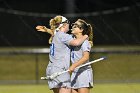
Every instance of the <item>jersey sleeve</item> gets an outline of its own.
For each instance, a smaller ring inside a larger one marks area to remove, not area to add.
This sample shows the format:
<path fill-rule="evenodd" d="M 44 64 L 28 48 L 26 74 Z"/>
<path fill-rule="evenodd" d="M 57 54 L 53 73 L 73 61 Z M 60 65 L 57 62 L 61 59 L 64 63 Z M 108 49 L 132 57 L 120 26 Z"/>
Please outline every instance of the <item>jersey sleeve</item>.
<path fill-rule="evenodd" d="M 85 51 L 90 52 L 91 48 L 91 46 L 89 42 L 87 41 L 89 40 L 85 40 L 83 44 L 82 45 L 82 49 L 85 53 Z"/>
<path fill-rule="evenodd" d="M 62 33 L 59 37 L 61 41 L 65 44 L 69 45 L 70 41 L 74 39 L 73 38 L 72 35 L 63 33 L 63 35 Z"/>

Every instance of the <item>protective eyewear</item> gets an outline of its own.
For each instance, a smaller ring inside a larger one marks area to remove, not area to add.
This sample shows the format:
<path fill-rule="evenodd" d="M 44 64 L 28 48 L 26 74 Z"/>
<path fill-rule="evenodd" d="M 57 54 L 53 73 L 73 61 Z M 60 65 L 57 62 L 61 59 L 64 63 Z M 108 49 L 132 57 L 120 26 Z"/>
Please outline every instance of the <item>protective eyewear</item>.
<path fill-rule="evenodd" d="M 76 23 L 73 23 L 70 25 L 74 28 L 78 27 L 80 30 L 82 27 Z"/>

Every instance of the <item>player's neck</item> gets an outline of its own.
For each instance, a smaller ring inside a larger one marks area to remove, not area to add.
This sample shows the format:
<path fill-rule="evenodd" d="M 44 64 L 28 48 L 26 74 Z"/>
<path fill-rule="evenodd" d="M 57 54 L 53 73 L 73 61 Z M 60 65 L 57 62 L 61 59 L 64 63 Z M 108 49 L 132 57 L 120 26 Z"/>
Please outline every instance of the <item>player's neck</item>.
<path fill-rule="evenodd" d="M 76 38 L 80 38 L 84 36 L 82 34 L 78 34 L 77 33 Z"/>

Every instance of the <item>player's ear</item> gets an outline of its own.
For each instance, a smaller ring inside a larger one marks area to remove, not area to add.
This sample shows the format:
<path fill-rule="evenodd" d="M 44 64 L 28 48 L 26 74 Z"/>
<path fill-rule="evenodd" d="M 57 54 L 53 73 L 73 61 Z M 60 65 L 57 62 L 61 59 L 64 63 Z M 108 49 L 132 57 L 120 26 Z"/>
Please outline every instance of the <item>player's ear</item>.
<path fill-rule="evenodd" d="M 65 28 L 66 26 L 65 22 L 62 27 Z"/>

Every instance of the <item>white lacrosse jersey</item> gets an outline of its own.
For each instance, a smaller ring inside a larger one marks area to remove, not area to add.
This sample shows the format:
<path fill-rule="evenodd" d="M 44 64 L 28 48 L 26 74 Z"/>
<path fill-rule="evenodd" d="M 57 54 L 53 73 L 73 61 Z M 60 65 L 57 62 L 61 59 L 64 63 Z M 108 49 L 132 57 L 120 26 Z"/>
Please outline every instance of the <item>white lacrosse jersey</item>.
<path fill-rule="evenodd" d="M 85 87 L 92 88 L 93 86 L 93 74 L 92 69 L 90 65 L 86 66 L 85 66 L 78 69 L 75 69 L 73 73 L 72 71 L 71 80 L 71 88 L 76 89 L 82 88 Z M 73 47 L 71 53 L 71 59 L 72 63 L 75 63 L 76 62 L 83 57 L 83 52 L 87 51 L 90 52 L 91 48 L 91 46 L 89 42 L 87 41 L 89 40 L 85 40 L 83 44 L 81 46 Z M 90 62 L 88 61 L 84 63 Z"/>
<path fill-rule="evenodd" d="M 85 40 L 82 45 L 78 46 L 75 46 L 71 48 L 71 59 L 72 63 L 73 63 L 82 58 L 84 50 L 85 51 L 86 51 L 90 52 L 91 48 L 91 46 L 88 40 Z M 88 61 L 87 60 L 87 62 L 88 62 Z"/>
<path fill-rule="evenodd" d="M 72 39 L 73 41 L 73 39 L 72 35 L 70 35 L 60 31 L 57 31 L 53 38 L 52 43 L 50 49 L 50 55 L 49 53 L 50 62 L 55 63 L 53 65 L 60 67 L 65 67 L 66 71 L 69 67 L 70 65 L 70 49 L 69 44 Z"/>

